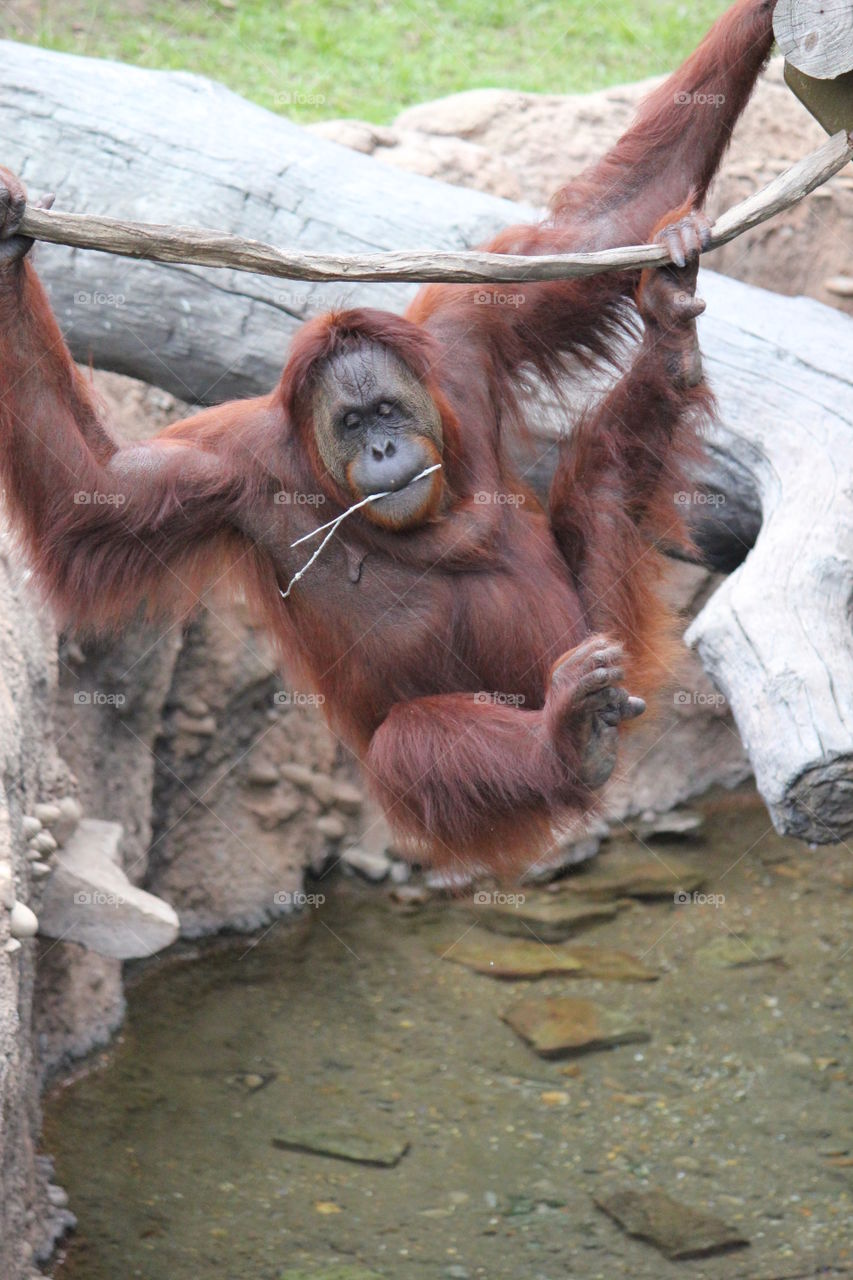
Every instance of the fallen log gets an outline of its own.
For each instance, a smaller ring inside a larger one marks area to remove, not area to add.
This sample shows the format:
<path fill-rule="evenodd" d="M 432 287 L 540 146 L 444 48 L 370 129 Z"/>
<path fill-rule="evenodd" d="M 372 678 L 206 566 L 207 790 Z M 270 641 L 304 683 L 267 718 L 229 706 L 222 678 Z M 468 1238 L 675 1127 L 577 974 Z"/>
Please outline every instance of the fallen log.
<path fill-rule="evenodd" d="M 783 298 L 705 272 L 699 286 L 709 304 L 700 326 L 708 369 L 721 411 L 710 441 L 711 466 L 684 500 L 714 537 L 720 565 L 734 570 L 693 624 L 687 636 L 729 701 L 776 828 L 820 844 L 853 836 L 853 661 L 849 609 L 853 585 L 853 498 L 846 483 L 853 457 L 853 320 L 814 302 Z M 145 221 L 209 221 L 237 235 L 324 252 L 371 252 L 425 243 L 438 249 L 469 248 L 501 226 L 536 216 L 530 208 L 397 171 L 325 142 L 195 76 L 160 73 L 0 42 L 2 159 L 37 192 L 54 189 L 71 209 L 108 209 L 118 217 Z M 303 319 L 330 306 L 366 304 L 401 309 L 412 289 L 387 283 L 353 286 L 280 282 L 201 267 L 159 266 L 56 246 L 39 249 L 39 264 L 76 357 L 153 382 L 187 399 L 209 402 L 268 390 L 279 375 L 288 337 Z"/>

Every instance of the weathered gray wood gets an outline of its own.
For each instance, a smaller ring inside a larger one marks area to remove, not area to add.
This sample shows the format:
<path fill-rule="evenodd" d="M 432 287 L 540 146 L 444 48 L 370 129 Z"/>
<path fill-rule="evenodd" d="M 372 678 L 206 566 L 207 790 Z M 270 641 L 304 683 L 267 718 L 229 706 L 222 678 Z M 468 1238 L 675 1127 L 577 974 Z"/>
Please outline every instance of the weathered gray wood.
<path fill-rule="evenodd" d="M 853 70 L 853 6 L 849 0 L 778 0 L 773 19 L 774 33 L 781 52 L 792 65 L 806 74 L 822 79 L 829 79 Z"/>
<path fill-rule="evenodd" d="M 21 233 L 42 241 L 164 263 L 229 268 L 293 280 L 316 281 L 376 281 L 473 283 L 551 281 L 615 271 L 633 270 L 673 261 L 668 249 L 661 245 L 622 246 L 599 251 L 530 256 L 481 252 L 396 251 L 380 254 L 352 254 L 305 252 L 285 249 L 208 228 L 133 222 L 99 214 L 66 212 L 29 207 L 20 224 Z M 831 177 L 853 157 L 853 140 L 843 130 L 717 219 L 707 249 L 711 251 L 792 206 Z"/>
<path fill-rule="evenodd" d="M 703 271 L 700 285 L 709 309 L 700 322 L 708 371 L 720 401 L 721 419 L 711 439 L 711 483 L 724 499 L 718 532 L 733 565 L 746 556 L 699 616 L 687 636 L 729 700 L 761 788 L 777 827 L 819 842 L 853 836 L 853 659 L 849 607 L 853 586 L 853 505 L 848 486 L 853 454 L 853 320 L 813 301 L 782 298 Z M 391 169 L 326 143 L 202 80 L 0 44 L 0 134 L 7 140 L 3 161 L 21 173 L 33 192 L 56 189 L 70 208 L 107 208 L 130 220 L 203 219 L 242 235 L 312 249 L 358 251 L 424 244 L 466 248 L 502 225 L 532 216 L 531 209 Z M 201 401 L 268 390 L 279 374 L 289 335 L 304 317 L 333 305 L 371 304 L 399 309 L 412 292 L 406 285 L 290 285 L 202 268 L 165 267 L 61 248 L 43 248 L 38 259 L 75 354 Z"/>
<path fill-rule="evenodd" d="M 370 252 L 416 246 L 452 250 L 476 246 L 502 226 L 536 216 L 533 210 L 493 197 L 400 172 L 313 135 L 205 79 L 184 73 L 162 73 L 0 41 L 0 128 L 2 163 L 21 175 L 33 196 L 53 190 L 64 207 L 80 211 L 102 209 L 120 218 L 156 222 L 207 223 L 243 237 L 293 246 L 303 251 Z M 329 308 L 360 304 L 400 310 L 414 291 L 411 286 L 289 283 L 201 267 L 163 266 L 59 247 L 38 247 L 38 262 L 75 358 L 153 382 L 186 399 L 208 403 L 270 389 L 279 376 L 289 338 L 304 319 Z"/>

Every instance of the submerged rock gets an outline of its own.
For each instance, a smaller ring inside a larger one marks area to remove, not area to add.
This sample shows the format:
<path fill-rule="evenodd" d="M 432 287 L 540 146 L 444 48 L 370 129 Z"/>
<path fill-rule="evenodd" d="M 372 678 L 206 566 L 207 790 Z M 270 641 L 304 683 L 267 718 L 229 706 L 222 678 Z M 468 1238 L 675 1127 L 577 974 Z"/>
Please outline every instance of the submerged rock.
<path fill-rule="evenodd" d="M 409 1149 L 409 1142 L 395 1133 L 385 1133 L 375 1130 L 369 1133 L 346 1125 L 333 1125 L 327 1122 L 314 1123 L 307 1121 L 301 1124 L 295 1124 L 272 1139 L 273 1146 L 280 1149 L 325 1156 L 362 1164 L 386 1167 L 395 1167 Z"/>
<path fill-rule="evenodd" d="M 573 944 L 547 945 L 534 940 L 498 940 L 481 929 L 470 933 L 449 949 L 440 952 L 443 958 L 497 978 L 514 979 L 535 978 L 551 974 L 619 981 L 653 981 L 659 977 L 659 973 L 645 966 L 634 956 L 618 950 Z"/>
<path fill-rule="evenodd" d="M 381 1280 L 380 1276 L 375 1272 L 356 1264 L 344 1264 L 327 1266 L 319 1265 L 306 1268 L 290 1268 L 280 1273 L 279 1280 Z"/>
<path fill-rule="evenodd" d="M 533 997 L 520 1002 L 502 1015 L 504 1021 L 542 1057 L 553 1058 L 631 1043 L 641 1043 L 650 1040 L 649 1032 L 635 1024 L 630 1016 L 598 1005 L 588 1000 L 569 997 Z"/>
<path fill-rule="evenodd" d="M 748 1245 L 750 1240 L 720 1219 L 678 1202 L 659 1189 L 646 1191 L 627 1190 L 594 1200 L 596 1205 L 616 1222 L 627 1234 L 638 1237 L 651 1243 L 672 1261 L 697 1257 Z"/>
<path fill-rule="evenodd" d="M 773 935 L 765 933 L 746 933 L 742 934 L 726 933 L 696 949 L 695 958 L 697 962 L 710 965 L 716 968 L 734 968 L 779 961 L 783 959 L 783 952 L 779 939 Z"/>
<path fill-rule="evenodd" d="M 514 897 L 523 899 L 516 904 L 494 901 L 471 908 L 473 917 L 492 932 L 547 942 L 561 942 L 594 925 L 611 919 L 628 904 L 624 902 L 578 902 L 561 895 L 528 892 Z"/>
<path fill-rule="evenodd" d="M 621 897 L 653 898 L 673 896 L 676 891 L 690 892 L 703 884 L 706 878 L 705 874 L 682 860 L 667 854 L 665 858 L 607 860 L 588 873 L 582 873 L 565 881 L 565 891 L 596 900 L 610 900 Z"/>

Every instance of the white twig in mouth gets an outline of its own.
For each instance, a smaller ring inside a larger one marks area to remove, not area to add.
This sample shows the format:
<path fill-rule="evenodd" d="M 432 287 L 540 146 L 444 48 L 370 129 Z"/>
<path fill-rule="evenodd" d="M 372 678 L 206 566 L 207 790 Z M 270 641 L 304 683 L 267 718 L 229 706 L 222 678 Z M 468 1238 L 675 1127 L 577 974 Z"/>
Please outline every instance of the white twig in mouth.
<path fill-rule="evenodd" d="M 286 590 L 280 590 L 280 594 L 283 599 L 287 599 L 293 587 L 305 574 L 331 539 L 339 526 L 347 517 L 366 505 L 394 493 L 402 492 L 412 484 L 441 468 L 442 463 L 435 463 L 414 476 L 401 489 L 384 491 L 369 495 L 351 506 L 334 519 L 304 535 L 291 544 L 293 548 L 315 537 L 326 530 L 328 531 L 325 537 L 306 563 L 291 579 Z"/>

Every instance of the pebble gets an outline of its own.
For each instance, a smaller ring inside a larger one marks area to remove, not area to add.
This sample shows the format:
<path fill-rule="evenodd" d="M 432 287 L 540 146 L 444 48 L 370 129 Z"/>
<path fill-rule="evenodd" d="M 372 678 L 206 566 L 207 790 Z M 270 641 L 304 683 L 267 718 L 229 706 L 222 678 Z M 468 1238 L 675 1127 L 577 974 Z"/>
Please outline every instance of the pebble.
<path fill-rule="evenodd" d="M 316 823 L 316 828 L 322 835 L 331 840 L 340 840 L 346 835 L 347 827 L 343 819 L 338 814 L 331 813 L 321 816 Z"/>
<path fill-rule="evenodd" d="M 51 873 L 51 867 L 43 861 L 36 860 L 31 863 L 30 868 L 32 876 L 37 879 L 43 879 Z"/>
<path fill-rule="evenodd" d="M 43 855 L 49 855 L 57 850 L 58 846 L 57 842 L 53 835 L 48 830 L 43 830 L 31 838 L 30 843 L 30 847 L 36 854 Z"/>
<path fill-rule="evenodd" d="M 60 847 L 64 846 L 74 833 L 83 817 L 83 810 L 79 801 L 69 794 L 61 798 L 57 803 L 60 813 L 60 818 L 51 825 L 51 832 Z"/>
<path fill-rule="evenodd" d="M 50 827 L 61 818 L 62 814 L 58 804 L 49 802 L 34 805 L 33 814 L 40 822 L 44 826 Z"/>
<path fill-rule="evenodd" d="M 280 780 L 281 775 L 273 762 L 264 758 L 260 758 L 251 762 L 247 771 L 247 780 L 250 785 L 263 787 L 276 785 Z"/>
<path fill-rule="evenodd" d="M 383 853 L 363 849 L 358 845 L 347 848 L 342 855 L 343 863 L 356 871 L 371 883 L 380 883 L 386 879 L 391 869 L 391 860 Z"/>
<path fill-rule="evenodd" d="M 203 737 L 215 735 L 217 727 L 215 718 L 211 715 L 200 717 L 194 717 L 179 709 L 172 717 L 172 726 L 176 732 L 181 732 Z"/>
<path fill-rule="evenodd" d="M 62 1187 L 52 1183 L 47 1185 L 46 1192 L 49 1203 L 55 1207 L 65 1207 L 68 1203 L 68 1194 Z"/>
<path fill-rule="evenodd" d="M 647 1042 L 650 1038 L 649 1032 L 635 1023 L 629 1015 L 597 1005 L 592 1001 L 570 997 L 531 997 L 523 1000 L 502 1015 L 504 1021 L 541 1057 L 553 1058 L 626 1044 Z"/>
<path fill-rule="evenodd" d="M 404 861 L 397 860 L 393 860 L 391 865 L 390 876 L 392 883 L 399 886 L 407 884 L 411 878 L 412 872 L 410 864 Z"/>
<path fill-rule="evenodd" d="M 22 820 L 22 831 L 25 839 L 29 839 L 33 836 L 39 833 L 42 829 L 42 823 L 38 818 L 32 815 L 25 815 Z"/>
<path fill-rule="evenodd" d="M 11 862 L 5 859 L 0 860 L 0 905 L 11 911 L 15 901 Z"/>
<path fill-rule="evenodd" d="M 29 907 L 19 901 L 15 901 L 12 907 L 10 915 L 10 930 L 12 938 L 23 939 L 35 936 L 38 930 L 38 919 Z"/>
<path fill-rule="evenodd" d="M 710 965 L 715 968 L 737 968 L 783 960 L 783 952 L 779 939 L 770 934 L 762 933 L 746 933 L 738 935 L 727 933 L 698 948 L 695 953 L 697 963 Z"/>
<path fill-rule="evenodd" d="M 520 894 L 507 894 L 502 897 L 521 899 L 516 902 L 491 901 L 471 908 L 472 915 L 490 931 L 529 939 L 531 935 L 542 942 L 561 942 L 594 925 L 612 919 L 628 904 L 626 900 L 600 903 L 574 901 L 564 894 L 557 895 L 531 891 Z"/>

